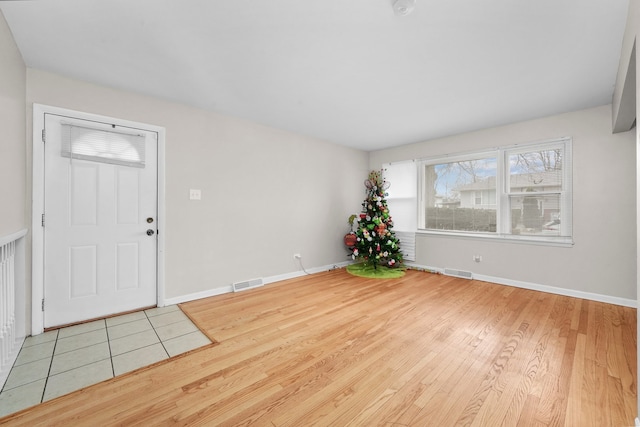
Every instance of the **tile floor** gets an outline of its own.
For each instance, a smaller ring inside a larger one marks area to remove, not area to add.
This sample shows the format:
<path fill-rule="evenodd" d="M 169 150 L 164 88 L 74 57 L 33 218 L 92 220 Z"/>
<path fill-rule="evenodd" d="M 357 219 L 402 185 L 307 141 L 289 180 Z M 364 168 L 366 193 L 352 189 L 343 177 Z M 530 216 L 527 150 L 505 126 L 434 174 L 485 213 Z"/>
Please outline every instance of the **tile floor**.
<path fill-rule="evenodd" d="M 211 342 L 189 319 L 178 306 L 166 306 L 63 328 L 27 338 L 0 394 L 0 417 L 102 381 L 205 345 Z"/>

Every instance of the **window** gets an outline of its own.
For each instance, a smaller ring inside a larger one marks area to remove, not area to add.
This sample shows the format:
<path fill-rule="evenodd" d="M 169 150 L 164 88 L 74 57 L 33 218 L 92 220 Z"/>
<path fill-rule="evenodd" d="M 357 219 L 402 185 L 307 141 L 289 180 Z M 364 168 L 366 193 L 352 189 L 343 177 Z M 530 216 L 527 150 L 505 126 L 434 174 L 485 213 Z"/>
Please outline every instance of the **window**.
<path fill-rule="evenodd" d="M 569 137 L 547 142 L 499 148 L 495 150 L 441 158 L 421 160 L 419 164 L 420 178 L 418 228 L 426 231 L 442 233 L 470 233 L 481 236 L 506 237 L 515 239 L 570 242 L 571 232 L 571 144 Z"/>
<path fill-rule="evenodd" d="M 387 206 L 393 221 L 393 227 L 396 236 L 400 241 L 404 261 L 415 261 L 415 238 L 417 226 L 416 218 L 417 206 L 417 191 L 416 162 L 412 161 L 402 161 L 404 162 L 388 163 L 383 165 L 383 173 L 385 180 L 389 185 L 387 192 Z"/>
<path fill-rule="evenodd" d="M 112 131 L 106 131 L 67 124 L 62 124 L 62 145 L 61 156 L 70 158 L 141 168 L 145 168 L 145 139 L 143 135 Z"/>
<path fill-rule="evenodd" d="M 568 186 L 564 177 L 564 163 L 566 155 L 564 144 L 551 144 L 546 146 L 507 150 L 505 154 L 508 172 L 505 195 L 505 201 L 509 207 L 508 214 L 511 234 L 520 235 L 570 236 L 569 228 L 564 226 L 569 224 L 568 218 L 563 218 L 563 206 L 568 205 L 567 192 Z"/>
<path fill-rule="evenodd" d="M 496 181 L 498 162 L 495 153 L 484 153 L 473 156 L 458 157 L 441 161 L 423 162 L 422 170 L 423 174 L 423 203 L 424 219 L 422 223 L 424 229 L 456 231 L 485 232 L 495 232 L 497 211 L 496 198 Z"/>
<path fill-rule="evenodd" d="M 416 174 L 416 166 L 414 161 L 404 161 L 406 162 L 390 163 L 383 165 L 383 173 L 385 180 L 389 185 L 387 192 L 387 205 L 392 216 L 395 231 L 408 231 L 415 232 L 417 226 L 416 219 L 417 201 Z"/>

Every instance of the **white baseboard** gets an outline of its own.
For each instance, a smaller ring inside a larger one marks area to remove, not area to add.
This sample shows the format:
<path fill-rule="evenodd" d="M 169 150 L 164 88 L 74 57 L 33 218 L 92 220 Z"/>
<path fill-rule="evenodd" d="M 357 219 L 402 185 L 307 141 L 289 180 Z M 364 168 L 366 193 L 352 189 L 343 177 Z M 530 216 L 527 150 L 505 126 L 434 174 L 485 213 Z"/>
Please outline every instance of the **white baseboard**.
<path fill-rule="evenodd" d="M 205 298 L 233 292 L 233 285 L 228 285 L 199 292 L 171 298 L 164 298 L 164 306 L 173 305 Z M 265 285 L 276 282 L 304 276 L 307 274 L 312 274 L 331 270 L 337 268 L 342 268 L 352 263 L 352 261 L 344 262 L 307 269 L 307 273 L 299 271 L 263 278 L 263 282 Z"/>
<path fill-rule="evenodd" d="M 345 267 L 353 263 L 352 261 L 348 261 L 339 263 L 306 269 L 306 273 L 302 271 L 298 271 L 264 278 L 264 283 L 266 284 L 281 281 L 304 276 L 308 274 L 312 274 L 331 270 L 333 269 Z"/>
<path fill-rule="evenodd" d="M 163 302 L 165 306 L 173 305 L 191 301 L 223 294 L 233 292 L 233 285 L 215 288 L 204 291 L 180 296 L 171 298 L 165 298 Z"/>
<path fill-rule="evenodd" d="M 474 274 L 474 279 L 489 282 L 517 287 L 532 290 L 539 291 L 566 296 L 584 299 L 606 303 L 634 308 L 637 308 L 637 301 L 629 299 L 575 290 L 550 286 L 499 278 L 488 276 Z"/>
<path fill-rule="evenodd" d="M 473 273 L 473 279 L 497 284 L 510 286 L 537 291 L 584 299 L 606 303 L 634 308 L 637 308 L 637 301 L 630 299 L 580 291 L 521 281 L 491 276 L 477 274 Z M 438 273 L 442 273 L 444 269 L 440 268 L 407 263 L 409 267 Z"/>
<path fill-rule="evenodd" d="M 554 294 L 585 299 L 633 308 L 637 308 L 637 304 L 636 300 L 574 290 L 497 277 L 484 275 L 479 275 L 474 273 L 472 279 L 498 284 Z M 353 262 L 351 261 L 344 262 L 307 269 L 307 273 L 300 271 L 293 272 L 267 277 L 263 279 L 265 285 L 276 282 L 304 276 L 304 275 L 317 273 L 347 266 Z M 166 298 L 164 301 L 165 305 L 172 305 L 232 292 L 234 291 L 232 285 L 225 286 L 195 293 L 172 298 Z M 406 263 L 408 268 L 443 274 L 444 268 L 433 267 L 411 263 Z"/>

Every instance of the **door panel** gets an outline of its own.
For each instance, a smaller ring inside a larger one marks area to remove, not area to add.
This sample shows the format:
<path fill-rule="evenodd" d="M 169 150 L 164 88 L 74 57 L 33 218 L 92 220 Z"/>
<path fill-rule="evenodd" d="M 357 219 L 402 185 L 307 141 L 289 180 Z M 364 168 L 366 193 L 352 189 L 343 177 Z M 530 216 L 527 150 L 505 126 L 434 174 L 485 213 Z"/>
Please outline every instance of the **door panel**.
<path fill-rule="evenodd" d="M 134 289 L 139 287 L 139 245 L 136 243 L 119 243 L 117 246 L 116 273 L 117 274 L 116 289 L 117 291 L 129 289 Z"/>
<path fill-rule="evenodd" d="M 97 216 L 98 206 L 97 202 L 98 188 L 98 165 L 92 164 L 82 164 L 78 162 L 69 164 L 69 171 L 70 175 L 69 184 L 70 206 L 70 225 L 75 226 L 80 226 L 97 225 Z"/>
<path fill-rule="evenodd" d="M 69 294 L 71 299 L 75 299 L 90 296 L 95 296 L 97 293 L 97 246 L 76 246 L 69 248 Z"/>
<path fill-rule="evenodd" d="M 140 219 L 139 210 L 140 178 L 138 169 L 129 168 L 128 170 L 123 169 L 117 170 L 117 183 L 116 187 L 117 191 L 116 198 L 117 223 L 120 225 L 129 224 L 137 224 Z"/>
<path fill-rule="evenodd" d="M 45 149 L 45 192 L 44 325 L 49 327 L 67 324 L 155 305 L 157 298 L 157 274 L 156 270 L 157 234 L 149 236 L 145 233 L 148 228 L 155 230 L 157 214 L 157 142 L 155 133 L 119 128 L 115 126 L 46 114 L 45 119 L 46 140 Z M 90 160 L 75 158 L 67 151 L 64 155 L 62 127 L 69 124 L 108 132 L 116 141 L 119 132 L 142 134 L 144 147 L 140 150 L 146 159 L 141 167 Z M 151 218 L 155 221 L 148 225 L 147 218 Z"/>

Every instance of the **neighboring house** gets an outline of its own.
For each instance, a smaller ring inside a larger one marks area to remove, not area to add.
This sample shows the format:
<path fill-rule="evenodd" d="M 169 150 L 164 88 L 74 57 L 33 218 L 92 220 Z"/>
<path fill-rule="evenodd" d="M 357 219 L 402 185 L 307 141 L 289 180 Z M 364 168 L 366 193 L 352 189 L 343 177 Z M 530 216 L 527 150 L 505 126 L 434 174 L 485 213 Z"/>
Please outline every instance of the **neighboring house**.
<path fill-rule="evenodd" d="M 458 199 L 447 198 L 447 197 L 440 195 L 436 195 L 435 200 L 435 207 L 440 208 L 455 208 L 460 207 L 460 200 Z"/>
<path fill-rule="evenodd" d="M 496 180 L 494 176 L 493 176 L 454 188 L 454 191 L 459 194 L 459 207 L 462 208 L 487 209 L 496 209 Z"/>
<path fill-rule="evenodd" d="M 544 221 L 556 219 L 559 212 L 558 194 L 561 189 L 561 174 L 554 171 L 537 173 L 515 174 L 510 176 L 509 187 L 514 199 L 512 205 L 513 210 L 520 210 L 524 217 L 524 212 L 528 207 L 539 212 L 538 216 Z M 455 191 L 459 193 L 459 207 L 463 208 L 484 209 L 496 209 L 496 178 L 492 176 L 475 182 L 457 187 Z M 531 195 L 522 193 L 541 193 Z"/>

